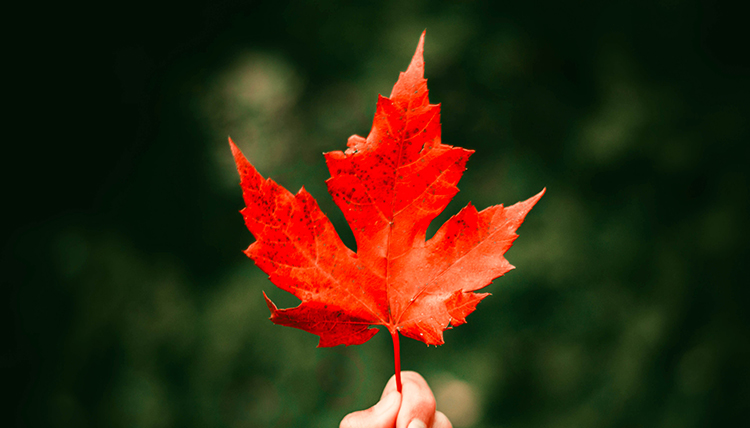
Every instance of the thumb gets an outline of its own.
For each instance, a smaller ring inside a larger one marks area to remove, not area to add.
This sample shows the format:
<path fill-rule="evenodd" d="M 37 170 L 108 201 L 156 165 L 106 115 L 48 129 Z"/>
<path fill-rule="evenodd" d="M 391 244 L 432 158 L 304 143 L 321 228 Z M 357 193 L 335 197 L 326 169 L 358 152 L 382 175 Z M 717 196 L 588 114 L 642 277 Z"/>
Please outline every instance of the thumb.
<path fill-rule="evenodd" d="M 368 409 L 351 413 L 346 416 L 340 424 L 340 428 L 392 428 L 395 424 L 400 406 L 401 398 L 401 393 L 394 391 L 385 396 L 376 404 L 372 407 Z"/>

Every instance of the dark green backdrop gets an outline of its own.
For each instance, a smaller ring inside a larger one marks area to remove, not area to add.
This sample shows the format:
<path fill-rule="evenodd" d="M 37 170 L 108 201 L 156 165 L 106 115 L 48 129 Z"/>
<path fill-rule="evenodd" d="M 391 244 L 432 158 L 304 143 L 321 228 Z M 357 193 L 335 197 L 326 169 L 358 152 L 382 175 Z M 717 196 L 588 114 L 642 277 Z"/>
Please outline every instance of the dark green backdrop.
<path fill-rule="evenodd" d="M 390 338 L 382 333 L 360 347 L 317 349 L 314 335 L 270 324 L 261 290 L 282 305 L 293 304 L 241 252 L 252 240 L 237 211 L 244 206 L 226 139 L 230 134 L 260 171 L 295 192 L 302 184 L 312 193 L 350 246 L 353 237 L 325 189 L 326 170 L 321 152 L 343 149 L 350 134 L 368 134 L 378 93 L 386 94 L 408 64 L 421 32 L 426 28 L 425 60 L 432 102 L 442 103 L 443 142 L 476 150 L 455 199 L 437 224 L 470 201 L 479 207 L 525 199 L 547 186 L 547 194 L 530 214 L 507 258 L 518 268 L 488 287 L 491 294 L 463 326 L 446 332 L 446 344 L 435 349 L 404 339 L 402 363 L 426 376 L 456 427 L 724 427 L 746 414 L 750 403 L 747 292 L 748 139 L 749 135 L 747 24 L 742 12 L 710 1 L 514 2 L 382 1 L 378 2 L 213 2 L 167 5 L 151 2 L 48 7 L 6 17 L 22 24 L 10 39 L 7 90 L 20 97 L 6 103 L 14 112 L 5 125 L 19 134 L 4 142 L 3 183 L 6 215 L 2 238 L 2 385 L 11 395 L 3 418 L 20 426 L 131 427 L 334 427 L 346 413 L 372 405 L 393 370 Z"/>

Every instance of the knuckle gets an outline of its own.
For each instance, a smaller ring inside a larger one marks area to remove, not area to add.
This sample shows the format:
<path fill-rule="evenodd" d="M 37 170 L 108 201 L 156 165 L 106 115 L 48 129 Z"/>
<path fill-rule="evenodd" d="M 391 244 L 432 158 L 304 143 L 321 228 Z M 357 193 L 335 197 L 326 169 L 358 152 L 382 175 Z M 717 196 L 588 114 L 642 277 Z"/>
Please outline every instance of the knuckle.
<path fill-rule="evenodd" d="M 347 414 L 342 420 L 339 426 L 339 428 L 355 428 L 352 424 L 352 414 Z"/>

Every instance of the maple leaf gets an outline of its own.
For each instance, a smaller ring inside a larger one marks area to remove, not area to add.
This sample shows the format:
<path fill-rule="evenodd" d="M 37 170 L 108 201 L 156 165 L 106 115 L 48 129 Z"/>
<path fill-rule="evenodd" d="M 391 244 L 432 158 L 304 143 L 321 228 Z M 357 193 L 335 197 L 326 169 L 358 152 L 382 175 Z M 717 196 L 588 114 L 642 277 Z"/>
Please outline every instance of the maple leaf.
<path fill-rule="evenodd" d="M 433 346 L 442 344 L 444 329 L 466 323 L 466 318 L 489 293 L 475 293 L 514 267 L 503 256 L 517 237 L 515 231 L 545 190 L 527 200 L 508 207 L 496 205 L 479 212 L 470 204 L 446 222 L 431 239 L 425 240 L 426 231 L 431 221 L 442 212 L 457 192 L 457 184 L 473 151 L 441 143 L 440 106 L 429 104 L 423 58 L 424 32 L 407 71 L 401 73 L 389 98 L 379 96 L 373 126 L 367 138 L 355 135 L 349 138 L 346 152 L 336 151 L 324 154 L 331 177 L 327 180 L 328 190 L 350 225 L 357 243 L 356 253 L 345 246 L 330 221 L 304 187 L 294 195 L 270 179 L 264 179 L 248 161 L 233 142 L 229 140 L 240 177 L 246 207 L 241 211 L 247 227 L 256 239 L 245 252 L 276 286 L 295 295 L 302 302 L 296 307 L 281 310 L 264 294 L 273 323 L 301 329 L 320 336 L 318 347 L 362 344 L 378 332 L 377 325 L 387 328 L 393 339 L 398 391 L 400 387 L 399 333 Z"/>

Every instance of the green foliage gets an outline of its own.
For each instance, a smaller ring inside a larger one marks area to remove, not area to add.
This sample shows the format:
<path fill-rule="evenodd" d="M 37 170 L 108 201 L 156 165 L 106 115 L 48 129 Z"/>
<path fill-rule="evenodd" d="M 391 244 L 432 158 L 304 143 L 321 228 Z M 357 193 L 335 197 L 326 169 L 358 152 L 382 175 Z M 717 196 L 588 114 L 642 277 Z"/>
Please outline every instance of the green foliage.
<path fill-rule="evenodd" d="M 518 268 L 500 280 L 460 332 L 446 331 L 446 345 L 427 351 L 421 342 L 402 340 L 404 368 L 422 372 L 456 427 L 676 427 L 727 426 L 744 413 L 749 401 L 747 291 L 745 274 L 748 189 L 744 148 L 750 136 L 747 59 L 721 37 L 732 32 L 720 7 L 670 2 L 562 4 L 396 1 L 378 2 L 311 2 L 204 5 L 165 10 L 103 6 L 114 19 L 81 36 L 44 27 L 70 43 L 54 40 L 45 69 L 77 94 L 45 101 L 92 99 L 84 105 L 38 116 L 34 128 L 57 129 L 58 114 L 80 127 L 45 140 L 28 174 L 9 179 L 13 210 L 2 254 L 8 337 L 3 362 L 13 394 L 8 420 L 25 426 L 250 427 L 335 426 L 346 413 L 374 404 L 392 369 L 390 337 L 380 333 L 365 347 L 315 349 L 316 336 L 270 324 L 261 289 L 282 307 L 293 305 L 241 254 L 251 237 L 243 232 L 236 174 L 225 140 L 230 134 L 258 168 L 291 190 L 305 185 L 351 247 L 354 239 L 322 184 L 328 175 L 320 152 L 342 148 L 351 133 L 367 134 L 378 93 L 386 94 L 413 52 L 415 38 L 427 27 L 426 72 L 434 102 L 442 102 L 443 142 L 476 150 L 453 203 L 432 223 L 437 226 L 470 201 L 478 207 L 524 199 L 545 185 L 550 192 L 522 226 L 523 237 L 507 256 Z M 22 144 L 13 144 L 6 159 L 27 159 L 31 150 Z M 59 66 L 62 54 L 76 59 L 73 71 Z M 78 27 L 77 16 L 61 16 L 66 29 Z"/>

